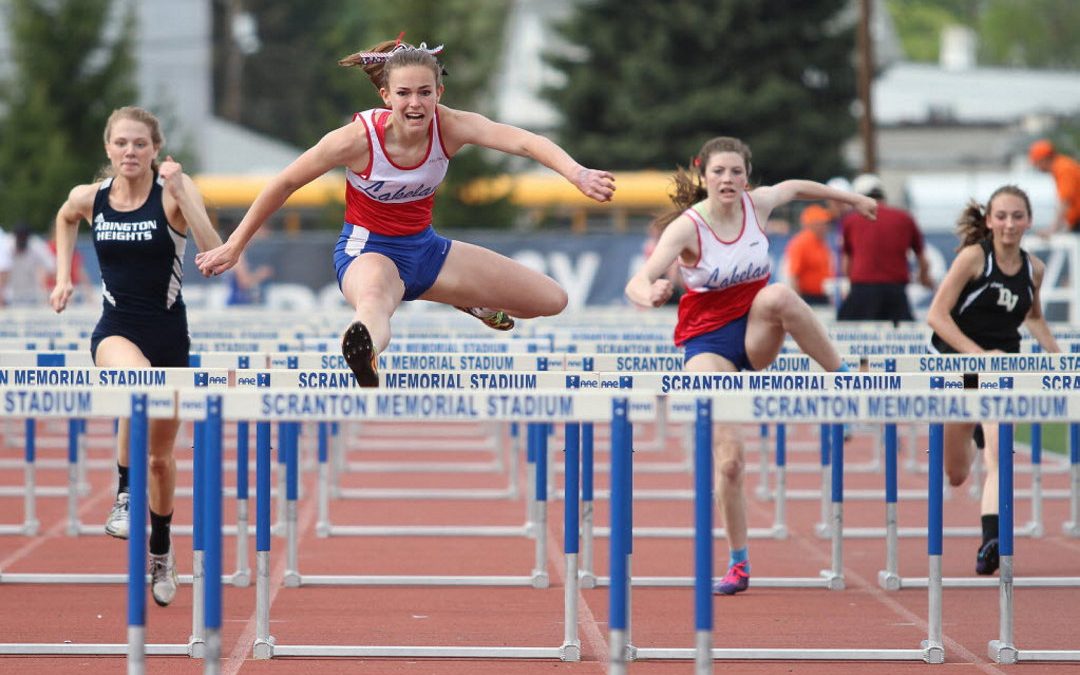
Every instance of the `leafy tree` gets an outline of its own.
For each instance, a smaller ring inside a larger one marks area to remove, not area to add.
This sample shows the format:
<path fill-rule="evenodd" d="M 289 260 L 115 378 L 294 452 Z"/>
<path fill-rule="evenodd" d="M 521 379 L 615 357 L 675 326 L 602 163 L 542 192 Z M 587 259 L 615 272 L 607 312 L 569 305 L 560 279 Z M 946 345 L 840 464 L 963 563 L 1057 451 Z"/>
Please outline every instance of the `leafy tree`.
<path fill-rule="evenodd" d="M 837 15 L 848 3 L 844 0 L 777 4 L 754 0 L 649 2 L 598 0 L 582 4 L 558 30 L 568 43 L 583 48 L 584 58 L 575 51 L 547 56 L 550 63 L 566 75 L 566 85 L 545 94 L 565 114 L 560 133 L 568 149 L 584 164 L 616 169 L 666 168 L 686 163 L 706 139 L 719 135 L 737 136 L 750 144 L 754 154 L 753 181 L 764 184 L 791 177 L 825 179 L 845 170 L 840 145 L 855 133 L 855 121 L 850 111 L 855 92 L 853 26 L 841 24 Z"/>
<path fill-rule="evenodd" d="M 1066 69 L 1080 67 L 1080 4 L 1072 0 L 990 0 L 978 23 L 980 61 L 987 64 Z"/>
<path fill-rule="evenodd" d="M 487 113 L 487 87 L 498 63 L 504 26 L 510 3 L 505 0 L 401 0 L 383 3 L 312 4 L 309 0 L 246 0 L 245 8 L 257 17 L 261 49 L 245 61 L 243 82 L 244 94 L 241 123 L 304 148 L 311 145 L 328 131 L 349 121 L 352 112 L 382 105 L 382 101 L 362 71 L 337 67 L 338 59 L 404 32 L 406 42 L 447 45 L 440 59 L 447 68 L 445 104 Z M 456 158 L 436 200 L 435 222 L 443 228 L 504 226 L 512 222 L 514 210 L 506 199 L 483 205 L 466 205 L 457 197 L 460 186 L 475 178 L 500 173 L 505 165 L 502 160 L 468 147 Z M 220 67 L 216 78 L 220 102 L 223 78 Z"/>
<path fill-rule="evenodd" d="M 134 71 L 131 42 L 135 16 L 130 10 L 125 13 L 118 37 L 107 41 L 105 28 L 113 0 L 11 0 L 4 15 L 10 32 L 13 73 L 0 87 L 0 178 L 0 221 L 8 225 L 22 220 L 41 233 L 50 230 L 57 209 L 72 185 L 89 182 L 104 161 L 102 131 L 111 110 L 135 101 Z"/>

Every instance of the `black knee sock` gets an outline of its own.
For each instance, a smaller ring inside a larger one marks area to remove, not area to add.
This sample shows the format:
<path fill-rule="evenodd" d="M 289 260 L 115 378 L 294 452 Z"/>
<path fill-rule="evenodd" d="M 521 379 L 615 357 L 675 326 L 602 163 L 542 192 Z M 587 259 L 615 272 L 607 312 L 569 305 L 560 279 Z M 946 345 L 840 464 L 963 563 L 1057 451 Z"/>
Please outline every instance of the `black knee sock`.
<path fill-rule="evenodd" d="M 170 536 L 172 513 L 164 516 L 156 514 L 150 509 L 149 513 L 151 525 L 151 530 L 149 538 L 149 553 L 156 555 L 162 555 L 169 552 L 170 546 Z"/>
<path fill-rule="evenodd" d="M 985 437 L 982 425 L 977 423 L 973 431 L 973 439 L 977 448 L 981 450 L 985 449 Z"/>
<path fill-rule="evenodd" d="M 983 545 L 992 539 L 997 539 L 999 535 L 999 514 L 985 514 L 981 516 L 982 536 Z"/>
<path fill-rule="evenodd" d="M 124 492 L 129 492 L 129 467 L 118 464 L 117 465 L 119 477 L 117 494 Z"/>

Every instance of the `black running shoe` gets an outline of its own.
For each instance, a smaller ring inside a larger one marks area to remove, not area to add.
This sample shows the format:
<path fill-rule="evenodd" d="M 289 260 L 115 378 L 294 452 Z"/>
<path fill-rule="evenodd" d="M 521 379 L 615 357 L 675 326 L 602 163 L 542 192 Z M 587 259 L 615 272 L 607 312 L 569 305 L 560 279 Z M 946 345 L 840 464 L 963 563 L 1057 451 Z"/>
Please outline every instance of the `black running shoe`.
<path fill-rule="evenodd" d="M 352 323 L 346 331 L 342 340 L 342 354 L 350 367 L 360 387 L 379 387 L 379 378 L 377 370 L 377 356 L 374 350 L 370 334 L 367 329 L 362 323 L 357 321 Z"/>
<path fill-rule="evenodd" d="M 983 544 L 978 551 L 976 565 L 976 573 L 979 575 L 992 575 L 999 569 L 999 542 L 997 538 L 993 538 Z"/>

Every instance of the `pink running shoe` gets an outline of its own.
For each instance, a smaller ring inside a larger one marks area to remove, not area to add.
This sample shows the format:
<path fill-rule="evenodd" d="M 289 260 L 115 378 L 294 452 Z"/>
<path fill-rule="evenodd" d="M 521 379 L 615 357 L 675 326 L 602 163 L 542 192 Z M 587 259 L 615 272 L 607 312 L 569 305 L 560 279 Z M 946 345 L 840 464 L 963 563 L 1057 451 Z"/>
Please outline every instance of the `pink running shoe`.
<path fill-rule="evenodd" d="M 714 584 L 714 593 L 728 595 L 732 595 L 744 591 L 748 588 L 750 579 L 749 573 L 746 570 L 747 564 L 745 561 L 737 563 L 730 568 L 725 576 L 719 581 Z"/>

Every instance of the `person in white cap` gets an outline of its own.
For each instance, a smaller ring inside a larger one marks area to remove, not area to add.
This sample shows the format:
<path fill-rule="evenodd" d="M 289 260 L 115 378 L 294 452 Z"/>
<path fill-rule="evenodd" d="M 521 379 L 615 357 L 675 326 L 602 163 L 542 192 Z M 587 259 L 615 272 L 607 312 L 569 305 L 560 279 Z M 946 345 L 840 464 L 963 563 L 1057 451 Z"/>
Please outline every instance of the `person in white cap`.
<path fill-rule="evenodd" d="M 914 253 L 918 264 L 918 281 L 924 286 L 932 288 L 922 233 L 909 212 L 885 204 L 885 190 L 880 178 L 873 174 L 860 174 L 852 183 L 854 192 L 871 197 L 878 201 L 877 218 L 873 221 L 854 211 L 848 213 L 841 219 L 842 245 L 841 269 L 850 281 L 850 288 L 838 312 L 838 320 L 845 321 L 912 321 L 913 316 L 906 292 L 910 277 L 907 254 L 909 250 Z"/>

